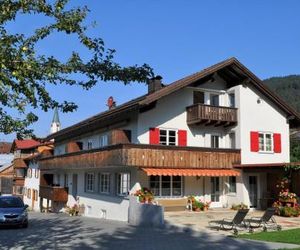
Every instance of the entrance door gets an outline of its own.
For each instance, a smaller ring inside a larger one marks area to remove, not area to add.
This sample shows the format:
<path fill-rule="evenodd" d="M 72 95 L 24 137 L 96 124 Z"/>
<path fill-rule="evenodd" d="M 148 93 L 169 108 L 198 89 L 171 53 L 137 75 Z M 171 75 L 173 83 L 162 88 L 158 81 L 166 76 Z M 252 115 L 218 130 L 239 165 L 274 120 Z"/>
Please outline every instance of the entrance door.
<path fill-rule="evenodd" d="M 220 177 L 211 177 L 211 197 L 212 207 L 219 207 L 221 206 L 220 197 Z"/>
<path fill-rule="evenodd" d="M 73 174 L 72 179 L 72 195 L 74 198 L 75 200 L 77 196 L 77 190 L 78 176 L 77 174 Z"/>
<path fill-rule="evenodd" d="M 250 204 L 250 208 L 255 208 L 257 207 L 258 191 L 258 185 L 257 176 L 249 176 L 249 194 Z"/>

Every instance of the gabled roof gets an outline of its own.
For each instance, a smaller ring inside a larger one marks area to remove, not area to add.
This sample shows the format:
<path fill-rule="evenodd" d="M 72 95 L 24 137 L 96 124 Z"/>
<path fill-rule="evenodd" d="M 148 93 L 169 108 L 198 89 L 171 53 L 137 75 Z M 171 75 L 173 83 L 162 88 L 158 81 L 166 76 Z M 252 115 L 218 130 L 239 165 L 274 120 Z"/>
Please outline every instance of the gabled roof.
<path fill-rule="evenodd" d="M 12 145 L 12 151 L 17 150 L 28 149 L 33 148 L 41 144 L 40 143 L 40 142 L 33 139 L 29 139 L 19 140 L 15 139 Z"/>
<path fill-rule="evenodd" d="M 121 113 L 128 112 L 134 110 L 138 110 L 170 94 L 200 81 L 206 81 L 212 78 L 215 73 L 218 73 L 224 79 L 237 84 L 247 84 L 253 86 L 263 94 L 283 111 L 288 114 L 290 120 L 294 122 L 294 125 L 300 126 L 300 114 L 292 108 L 276 94 L 263 84 L 261 80 L 235 58 L 233 57 L 216 64 L 203 70 L 174 82 L 152 93 L 140 97 L 118 106 L 114 109 L 103 112 L 76 124 L 61 130 L 55 133 L 50 135 L 46 138 L 47 140 L 69 134 L 86 126 L 90 127 L 94 123 L 99 123 L 105 119 L 109 119 Z"/>

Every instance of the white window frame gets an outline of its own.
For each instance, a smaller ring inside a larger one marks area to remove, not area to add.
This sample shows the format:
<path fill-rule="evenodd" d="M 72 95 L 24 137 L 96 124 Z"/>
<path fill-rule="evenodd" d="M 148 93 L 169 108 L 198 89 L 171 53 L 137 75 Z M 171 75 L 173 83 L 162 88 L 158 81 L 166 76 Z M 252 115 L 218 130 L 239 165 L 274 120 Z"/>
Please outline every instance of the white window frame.
<path fill-rule="evenodd" d="M 101 136 L 100 134 L 99 141 L 99 146 L 100 148 L 108 146 L 108 134 L 102 134 Z"/>
<path fill-rule="evenodd" d="M 129 172 L 123 172 L 121 173 L 117 173 L 117 195 L 120 196 L 127 196 L 129 193 L 130 189 L 131 177 Z M 124 176 L 126 175 L 128 177 L 127 180 L 124 181 Z M 126 184 L 126 186 L 123 185 Z"/>
<path fill-rule="evenodd" d="M 91 172 L 87 172 L 86 174 L 85 172 L 85 192 L 93 193 L 95 188 L 95 173 Z"/>
<path fill-rule="evenodd" d="M 170 137 L 169 133 L 171 132 L 169 131 L 174 131 L 175 133 L 175 145 L 171 145 L 172 146 L 178 146 L 178 129 L 163 128 L 159 128 L 159 144 L 162 145 L 170 145 L 170 140 L 169 136 Z M 166 144 L 162 144 L 161 140 L 160 136 L 161 138 L 161 131 L 166 131 Z"/>
<path fill-rule="evenodd" d="M 99 193 L 104 194 L 109 194 L 110 192 L 111 177 L 110 173 L 99 173 L 98 176 L 98 189 Z"/>
<path fill-rule="evenodd" d="M 221 141 L 221 135 L 219 134 L 211 134 L 210 137 L 210 147 L 213 148 L 222 148 L 220 147 Z M 213 137 L 218 137 L 218 147 L 213 147 L 212 140 Z"/>
<path fill-rule="evenodd" d="M 177 196 L 179 195 L 173 195 L 173 176 L 170 176 L 170 195 L 167 196 L 163 195 L 162 194 L 162 176 L 159 176 L 159 195 L 155 197 L 162 198 L 175 198 L 182 197 L 184 196 L 183 194 L 184 190 L 183 188 L 184 178 L 183 176 L 179 176 L 181 177 L 181 195 Z M 149 188 L 151 188 L 150 182 L 150 176 L 149 179 Z"/>
<path fill-rule="evenodd" d="M 271 132 L 258 132 L 259 136 L 259 153 L 274 153 L 274 142 L 273 133 Z M 270 146 L 270 150 L 266 150 L 267 146 L 267 141 L 266 139 L 267 135 L 270 135 L 270 140 L 271 144 Z M 263 140 L 262 143 L 263 141 L 262 145 L 260 142 L 260 137 L 262 135 Z M 261 145 L 264 147 L 262 148 L 264 149 L 261 149 Z"/>
<path fill-rule="evenodd" d="M 92 140 L 88 140 L 87 145 L 87 149 L 89 150 L 93 149 L 93 141 Z"/>

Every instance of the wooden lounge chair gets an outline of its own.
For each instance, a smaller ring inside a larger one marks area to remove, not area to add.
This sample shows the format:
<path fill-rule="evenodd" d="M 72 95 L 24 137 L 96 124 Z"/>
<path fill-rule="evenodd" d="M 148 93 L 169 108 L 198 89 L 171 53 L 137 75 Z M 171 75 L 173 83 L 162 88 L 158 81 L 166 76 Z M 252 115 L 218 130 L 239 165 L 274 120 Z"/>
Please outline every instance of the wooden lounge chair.
<path fill-rule="evenodd" d="M 238 211 L 233 219 L 225 219 L 217 221 L 210 221 L 209 224 L 210 227 L 213 227 L 214 224 L 217 225 L 217 230 L 233 230 L 235 235 L 239 234 L 238 233 L 238 231 L 237 227 L 241 227 L 242 226 L 246 227 L 246 225 L 244 222 L 244 220 L 246 216 L 249 211 L 249 209 L 240 209 Z"/>
<path fill-rule="evenodd" d="M 263 227 L 263 231 L 267 231 L 268 227 L 271 228 L 277 229 L 279 231 L 283 228 L 279 225 L 277 223 L 274 217 L 276 210 L 276 208 L 268 208 L 265 212 L 261 217 L 253 217 L 249 219 L 244 220 L 247 224 L 248 229 L 249 227 L 249 232 L 253 233 L 254 228 L 258 228 L 262 226 Z"/>

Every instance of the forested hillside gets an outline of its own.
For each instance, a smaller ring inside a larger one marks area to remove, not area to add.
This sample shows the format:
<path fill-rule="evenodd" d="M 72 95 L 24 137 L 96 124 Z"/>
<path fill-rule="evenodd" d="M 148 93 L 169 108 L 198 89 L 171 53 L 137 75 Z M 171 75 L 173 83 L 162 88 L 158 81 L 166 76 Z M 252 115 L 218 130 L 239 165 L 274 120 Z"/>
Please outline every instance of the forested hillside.
<path fill-rule="evenodd" d="M 288 75 L 290 76 L 280 77 L 274 77 L 267 79 L 263 81 L 266 85 L 274 91 L 299 112 L 300 112 L 300 75 Z"/>

